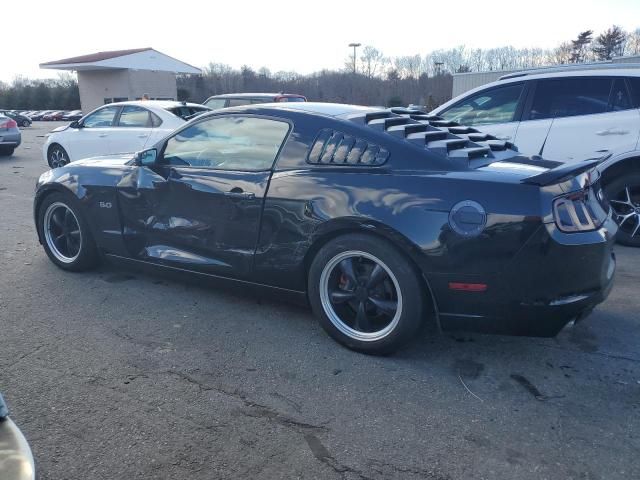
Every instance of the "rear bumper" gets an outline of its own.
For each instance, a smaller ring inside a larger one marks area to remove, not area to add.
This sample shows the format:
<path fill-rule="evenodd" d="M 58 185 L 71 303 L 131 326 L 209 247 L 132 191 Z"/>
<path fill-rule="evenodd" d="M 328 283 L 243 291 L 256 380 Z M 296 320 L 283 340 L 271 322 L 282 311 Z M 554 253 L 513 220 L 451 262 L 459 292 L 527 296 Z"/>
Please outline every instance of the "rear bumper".
<path fill-rule="evenodd" d="M 480 277 L 476 275 L 461 279 L 450 279 L 436 278 L 434 292 L 439 305 L 441 326 L 446 330 L 459 329 L 489 333 L 530 336 L 554 336 L 571 321 L 583 319 L 599 304 L 607 298 L 613 286 L 616 267 L 613 245 L 617 227 L 610 218 L 600 230 L 577 234 L 564 234 L 558 231 L 553 224 L 543 225 L 515 257 L 505 271 Z M 453 292 L 447 288 L 450 281 L 487 283 L 486 292 Z"/>
<path fill-rule="evenodd" d="M 6 133 L 0 132 L 0 145 L 5 146 L 11 146 L 16 147 L 20 145 L 21 141 L 21 134 L 12 132 Z"/>
<path fill-rule="evenodd" d="M 35 470 L 33 457 L 29 446 L 25 438 L 18 428 L 9 418 L 0 420 L 0 478 L 3 480 L 33 480 L 35 477 Z"/>

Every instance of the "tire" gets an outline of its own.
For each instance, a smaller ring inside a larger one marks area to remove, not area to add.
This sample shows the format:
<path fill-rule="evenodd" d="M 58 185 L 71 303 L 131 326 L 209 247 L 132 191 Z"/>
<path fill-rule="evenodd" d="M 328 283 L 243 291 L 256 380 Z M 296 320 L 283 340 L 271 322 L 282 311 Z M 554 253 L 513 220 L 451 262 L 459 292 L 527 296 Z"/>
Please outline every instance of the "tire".
<path fill-rule="evenodd" d="M 636 247 L 640 247 L 640 173 L 627 173 L 617 177 L 605 185 L 604 192 L 613 210 L 615 220 L 619 227 L 616 239 L 618 243 L 629 246 Z"/>
<path fill-rule="evenodd" d="M 0 146 L 0 156 L 11 156 L 14 152 L 15 148 L 14 147 Z"/>
<path fill-rule="evenodd" d="M 311 306 L 323 329 L 336 341 L 353 350 L 369 354 L 384 355 L 394 352 L 413 338 L 423 322 L 425 307 L 425 295 L 419 275 L 412 263 L 392 245 L 382 239 L 362 234 L 349 234 L 333 239 L 320 249 L 313 260 L 308 275 L 308 290 Z"/>
<path fill-rule="evenodd" d="M 53 144 L 48 148 L 47 158 L 48 164 L 52 169 L 61 167 L 69 163 L 70 159 L 66 151 L 63 147 L 58 144 Z"/>
<path fill-rule="evenodd" d="M 88 224 L 78 207 L 78 203 L 72 195 L 59 192 L 55 192 L 45 197 L 38 209 L 37 223 L 38 229 L 45 251 L 53 263 L 65 270 L 78 272 L 93 269 L 99 262 L 99 254 Z"/>
<path fill-rule="evenodd" d="M 22 121 L 21 125 L 25 128 L 30 126 L 30 122 L 26 119 Z"/>

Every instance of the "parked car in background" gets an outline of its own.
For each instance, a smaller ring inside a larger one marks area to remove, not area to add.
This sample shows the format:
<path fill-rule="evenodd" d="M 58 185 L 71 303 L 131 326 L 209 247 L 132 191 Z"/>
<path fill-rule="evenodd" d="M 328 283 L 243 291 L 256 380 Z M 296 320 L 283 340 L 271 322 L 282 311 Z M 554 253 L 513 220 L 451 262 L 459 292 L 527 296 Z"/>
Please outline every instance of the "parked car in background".
<path fill-rule="evenodd" d="M 212 109 L 218 109 L 251 104 L 287 102 L 307 102 L 306 97 L 296 94 L 274 93 L 239 93 L 235 94 L 226 94 L 211 96 L 203 104 Z"/>
<path fill-rule="evenodd" d="M 78 120 L 82 118 L 83 114 L 81 110 L 72 110 L 74 111 L 67 112 L 62 116 L 62 120 L 67 121 L 73 121 Z"/>
<path fill-rule="evenodd" d="M 28 117 L 23 114 L 21 114 L 11 111 L 4 111 L 0 110 L 0 114 L 6 116 L 15 120 L 18 126 L 24 127 L 28 127 L 32 125 L 32 120 Z"/>
<path fill-rule="evenodd" d="M 57 121 L 62 120 L 62 116 L 66 113 L 68 112 L 65 111 L 53 111 L 44 115 L 43 114 L 42 120 L 47 121 Z"/>
<path fill-rule="evenodd" d="M 56 128 L 48 136 L 43 147 L 43 156 L 48 165 L 52 168 L 63 166 L 71 161 L 98 155 L 135 152 L 142 149 L 147 145 L 152 144 L 186 122 L 180 115 L 208 108 L 201 105 L 174 101 L 156 101 L 150 100 L 113 103 L 101 107 L 67 126 Z"/>
<path fill-rule="evenodd" d="M 621 64 L 617 67 L 607 64 L 600 66 L 571 66 L 537 69 L 506 75 L 497 81 L 469 91 L 449 101 L 432 112 L 448 120 L 475 127 L 499 138 L 515 143 L 522 152 L 543 156 L 551 160 L 573 163 L 595 158 L 601 159 L 600 171 L 605 194 L 611 202 L 615 218 L 620 227 L 617 238 L 620 243 L 640 248 L 640 65 Z"/>
<path fill-rule="evenodd" d="M 9 417 L 9 412 L 1 394 L 0 397 L 0 479 L 5 480 L 35 480 L 35 466 L 33 456 L 31 450 L 27 441 L 22 433 Z"/>
<path fill-rule="evenodd" d="M 612 250 L 616 227 L 601 196 L 594 161 L 570 165 L 547 161 L 533 162 L 497 138 L 411 109 L 383 110 L 339 104 L 293 103 L 245 106 L 205 113 L 138 153 L 80 160 L 41 175 L 33 205 L 38 236 L 50 260 L 63 270 L 78 271 L 93 268 L 102 256 L 206 278 L 224 278 L 246 287 L 267 288 L 310 303 L 322 327 L 337 341 L 360 352 L 389 353 L 409 341 L 428 318 L 447 329 L 464 328 L 522 335 L 553 336 L 571 320 L 583 318 L 610 293 L 616 265 Z"/>
<path fill-rule="evenodd" d="M 33 114 L 30 118 L 34 121 L 41 121 L 45 115 L 55 112 L 52 110 L 42 110 L 44 111 L 39 111 Z"/>
<path fill-rule="evenodd" d="M 9 156 L 13 154 L 15 149 L 21 144 L 21 133 L 15 120 L 9 117 L 0 114 L 0 156 Z"/>

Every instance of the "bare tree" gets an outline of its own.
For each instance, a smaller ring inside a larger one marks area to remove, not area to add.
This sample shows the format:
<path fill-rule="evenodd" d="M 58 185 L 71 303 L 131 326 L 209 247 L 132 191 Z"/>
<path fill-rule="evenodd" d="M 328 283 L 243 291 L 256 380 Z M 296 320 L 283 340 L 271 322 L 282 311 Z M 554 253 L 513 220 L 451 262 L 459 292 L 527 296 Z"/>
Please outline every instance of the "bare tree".
<path fill-rule="evenodd" d="M 554 49 L 549 58 L 551 64 L 565 64 L 570 63 L 572 55 L 572 44 L 568 42 L 564 42 Z"/>
<path fill-rule="evenodd" d="M 640 54 L 640 27 L 635 30 L 627 34 L 626 39 L 625 52 L 629 55 L 636 55 Z"/>
<path fill-rule="evenodd" d="M 387 61 L 382 52 L 374 47 L 368 45 L 363 48 L 361 57 L 360 58 L 363 72 L 369 79 L 381 73 Z"/>

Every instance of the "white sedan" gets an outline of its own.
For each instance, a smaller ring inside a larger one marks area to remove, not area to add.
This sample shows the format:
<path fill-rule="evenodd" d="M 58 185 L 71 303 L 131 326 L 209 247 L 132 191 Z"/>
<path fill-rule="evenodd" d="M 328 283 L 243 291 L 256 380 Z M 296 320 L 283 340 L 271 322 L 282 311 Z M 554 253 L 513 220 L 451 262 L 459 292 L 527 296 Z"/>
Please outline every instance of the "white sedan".
<path fill-rule="evenodd" d="M 43 147 L 43 157 L 51 168 L 57 168 L 75 160 L 96 156 L 141 151 L 148 145 L 152 145 L 184 123 L 186 118 L 211 109 L 200 104 L 172 101 L 129 101 L 109 104 L 102 106 L 88 114 L 81 119 L 66 126 L 57 128 L 50 133 Z"/>

